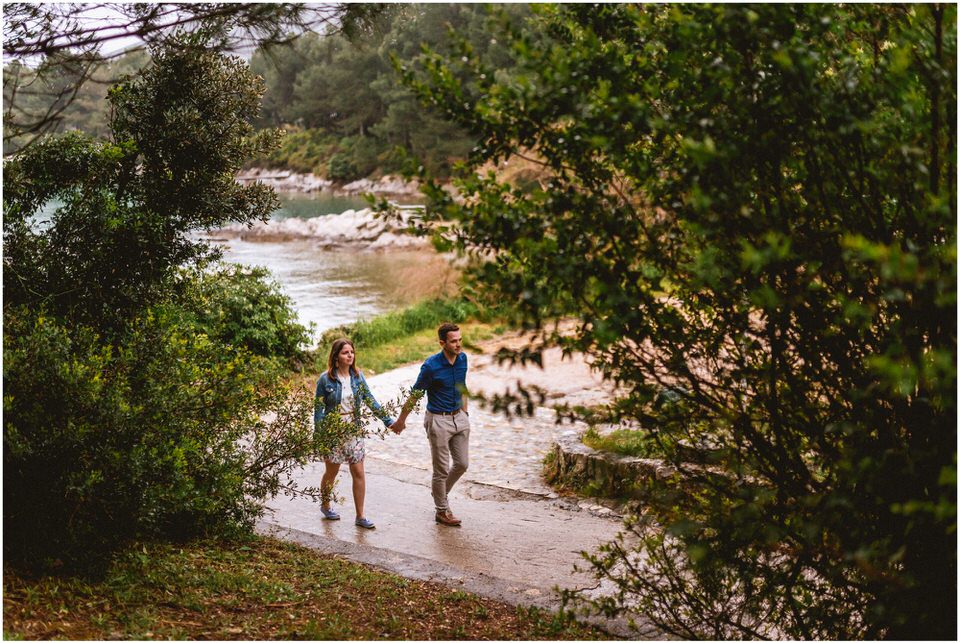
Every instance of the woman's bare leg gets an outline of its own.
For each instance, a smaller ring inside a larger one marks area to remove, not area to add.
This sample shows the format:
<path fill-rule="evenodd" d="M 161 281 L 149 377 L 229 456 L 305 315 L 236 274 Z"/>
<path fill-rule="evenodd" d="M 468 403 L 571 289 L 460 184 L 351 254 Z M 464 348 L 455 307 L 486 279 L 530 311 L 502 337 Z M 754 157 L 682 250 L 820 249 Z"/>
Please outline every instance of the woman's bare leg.
<path fill-rule="evenodd" d="M 364 463 L 362 459 L 359 463 L 351 463 L 349 466 L 352 479 L 352 485 L 356 511 L 356 519 L 364 518 L 365 482 Z"/>
<path fill-rule="evenodd" d="M 325 471 L 321 480 L 321 506 L 323 510 L 329 510 L 333 487 L 334 483 L 339 471 L 340 464 L 327 461 L 325 461 Z"/>

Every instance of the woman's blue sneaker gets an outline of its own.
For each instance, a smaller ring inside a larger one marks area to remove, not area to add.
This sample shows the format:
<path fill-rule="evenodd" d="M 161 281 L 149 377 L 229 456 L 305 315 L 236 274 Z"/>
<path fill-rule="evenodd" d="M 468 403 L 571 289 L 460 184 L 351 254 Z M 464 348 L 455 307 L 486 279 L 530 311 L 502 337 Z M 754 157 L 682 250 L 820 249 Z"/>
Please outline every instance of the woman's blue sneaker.
<path fill-rule="evenodd" d="M 326 520 L 340 520 L 340 516 L 336 512 L 331 509 L 326 509 L 320 508 Z"/>
<path fill-rule="evenodd" d="M 365 518 L 359 518 L 355 520 L 355 525 L 367 529 L 374 529 L 375 527 L 374 523 Z"/>

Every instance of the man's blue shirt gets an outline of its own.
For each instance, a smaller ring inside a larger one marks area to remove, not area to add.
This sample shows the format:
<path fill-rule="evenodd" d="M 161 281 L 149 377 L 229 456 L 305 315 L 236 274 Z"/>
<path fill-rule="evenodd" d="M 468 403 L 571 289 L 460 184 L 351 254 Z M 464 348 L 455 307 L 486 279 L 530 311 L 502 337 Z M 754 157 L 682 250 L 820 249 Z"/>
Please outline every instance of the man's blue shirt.
<path fill-rule="evenodd" d="M 452 366 L 442 351 L 427 358 L 421 368 L 419 376 L 412 388 L 427 391 L 427 410 L 434 413 L 457 411 L 462 406 L 461 391 L 465 390 L 465 381 L 467 370 L 467 356 L 462 351 L 457 357 Z"/>

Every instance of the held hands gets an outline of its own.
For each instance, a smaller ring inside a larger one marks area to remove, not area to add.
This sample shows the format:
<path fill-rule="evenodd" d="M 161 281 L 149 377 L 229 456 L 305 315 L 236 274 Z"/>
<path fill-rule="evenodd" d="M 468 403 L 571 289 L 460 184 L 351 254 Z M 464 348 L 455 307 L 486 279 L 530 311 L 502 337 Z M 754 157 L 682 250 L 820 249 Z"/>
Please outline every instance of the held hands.
<path fill-rule="evenodd" d="M 399 435 L 405 428 L 405 419 L 403 420 L 397 420 L 391 425 L 390 430 Z"/>

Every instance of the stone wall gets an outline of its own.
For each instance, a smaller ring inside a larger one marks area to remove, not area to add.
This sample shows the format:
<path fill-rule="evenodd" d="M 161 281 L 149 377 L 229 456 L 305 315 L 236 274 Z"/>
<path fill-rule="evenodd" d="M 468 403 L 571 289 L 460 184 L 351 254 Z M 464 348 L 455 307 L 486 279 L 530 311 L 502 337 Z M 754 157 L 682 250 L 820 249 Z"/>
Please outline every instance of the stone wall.
<path fill-rule="evenodd" d="M 714 447 L 679 445 L 678 450 L 681 460 L 681 471 L 664 460 L 632 457 L 594 449 L 582 443 L 582 435 L 567 434 L 561 436 L 555 441 L 553 450 L 546 457 L 543 471 L 546 482 L 560 490 L 571 490 L 582 496 L 611 499 L 615 505 L 637 506 L 638 501 L 642 501 L 647 483 L 656 480 L 664 481 L 668 479 L 685 487 L 696 486 L 713 477 L 727 477 L 732 474 L 718 466 L 720 451 Z"/>
<path fill-rule="evenodd" d="M 598 451 L 582 443 L 579 435 L 565 435 L 556 440 L 553 451 L 547 457 L 544 467 L 545 478 L 550 485 L 567 488 L 590 495 L 628 499 L 638 499 L 642 497 L 643 484 L 645 480 L 662 479 L 676 475 L 676 470 L 662 460 L 641 458 Z"/>

